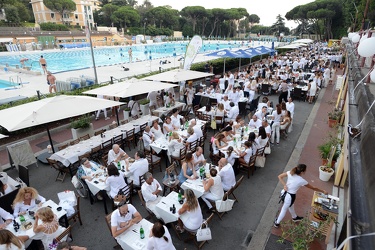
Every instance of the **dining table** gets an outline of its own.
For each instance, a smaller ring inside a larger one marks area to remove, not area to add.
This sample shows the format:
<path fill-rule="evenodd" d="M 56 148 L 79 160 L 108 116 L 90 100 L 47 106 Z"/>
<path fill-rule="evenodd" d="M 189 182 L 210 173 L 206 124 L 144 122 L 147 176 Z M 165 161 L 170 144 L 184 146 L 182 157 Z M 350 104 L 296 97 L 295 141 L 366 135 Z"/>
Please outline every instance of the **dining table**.
<path fill-rule="evenodd" d="M 183 205 L 179 203 L 178 198 L 178 193 L 174 191 L 171 191 L 167 196 L 163 197 L 160 201 L 155 207 L 157 217 L 162 219 L 163 220 L 165 224 L 171 223 L 176 221 L 181 217 L 187 216 L 186 213 L 185 213 L 181 215 L 178 214 L 179 208 L 180 210 L 182 206 Z M 175 213 L 172 212 L 171 209 L 174 205 L 176 209 Z"/>
<path fill-rule="evenodd" d="M 170 112 L 175 108 L 179 108 L 184 109 L 186 105 L 185 103 L 179 102 L 175 102 L 175 104 L 171 106 L 165 107 L 167 106 L 160 107 L 152 111 L 154 115 L 155 114 L 159 116 L 157 117 L 162 117 L 160 116 L 165 115 Z"/>
<path fill-rule="evenodd" d="M 91 152 L 91 149 L 100 145 L 104 142 L 109 140 L 114 137 L 122 134 L 125 139 L 126 137 L 126 132 L 134 128 L 137 134 L 140 130 L 140 126 L 146 123 L 151 127 L 153 120 L 159 120 L 159 117 L 154 116 L 150 115 L 145 115 L 138 119 L 130 121 L 129 123 L 121 125 L 113 129 L 105 131 L 102 135 L 103 137 L 100 135 L 94 136 L 86 140 L 81 140 L 78 144 L 72 145 L 51 155 L 50 159 L 56 160 L 62 163 L 65 167 L 69 167 L 78 161 L 80 156 L 86 153 Z"/>
<path fill-rule="evenodd" d="M 136 224 L 133 225 L 124 232 L 115 238 L 122 249 L 131 250 L 129 249 L 140 250 L 146 250 L 149 238 L 150 232 L 154 224 L 145 219 L 142 219 L 141 221 Z M 144 236 L 145 236 L 142 240 L 140 237 L 140 231 L 141 225 L 144 230 Z"/>

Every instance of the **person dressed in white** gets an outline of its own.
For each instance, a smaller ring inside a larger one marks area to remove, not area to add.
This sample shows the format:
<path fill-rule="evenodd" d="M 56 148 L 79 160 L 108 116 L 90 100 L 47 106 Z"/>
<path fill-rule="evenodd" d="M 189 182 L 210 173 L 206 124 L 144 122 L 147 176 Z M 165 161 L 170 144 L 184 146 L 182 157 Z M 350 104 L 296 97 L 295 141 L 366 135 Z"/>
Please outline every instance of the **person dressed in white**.
<path fill-rule="evenodd" d="M 107 164 L 109 164 L 113 162 L 117 163 L 119 161 L 123 159 L 129 158 L 128 157 L 128 156 L 124 150 L 122 150 L 118 144 L 114 144 L 112 147 L 112 148 L 108 153 L 108 157 Z"/>
<path fill-rule="evenodd" d="M 167 133 L 173 132 L 174 129 L 173 126 L 171 119 L 171 117 L 167 116 L 165 119 L 165 121 L 163 125 L 163 128 L 164 134 L 169 134 Z"/>
<path fill-rule="evenodd" d="M 160 201 L 162 197 L 161 194 L 162 190 L 161 186 L 157 180 L 153 178 L 152 174 L 148 171 L 144 176 L 145 182 L 142 184 L 141 189 L 142 194 L 144 199 L 146 203 L 146 207 L 155 213 L 155 207 Z"/>
<path fill-rule="evenodd" d="M 187 100 L 187 105 L 192 105 L 193 100 L 194 96 L 194 90 L 191 82 L 190 84 L 189 82 L 188 86 L 185 91 L 186 96 Z"/>
<path fill-rule="evenodd" d="M 267 112 L 267 106 L 264 106 L 256 112 L 255 113 L 254 115 L 257 116 L 258 120 L 262 120 L 260 121 L 264 120 L 265 117 Z"/>
<path fill-rule="evenodd" d="M 135 162 L 130 166 L 128 159 L 127 161 L 126 159 L 126 171 L 130 172 L 131 174 L 130 179 L 133 180 L 133 184 L 136 186 L 140 186 L 140 182 L 139 177 L 145 174 L 148 170 L 148 162 L 146 158 L 145 160 L 145 155 L 143 151 L 137 151 L 135 154 L 135 158 L 134 156 Z"/>
<path fill-rule="evenodd" d="M 147 250 L 176 250 L 176 249 L 173 244 L 172 241 L 170 234 L 166 226 L 164 226 L 159 222 L 155 222 L 150 232 L 149 238 L 147 242 Z"/>
<path fill-rule="evenodd" d="M 149 93 L 147 97 L 148 100 L 150 100 L 150 104 L 148 105 L 157 107 L 157 99 L 158 93 L 156 91 L 153 91 L 149 92 Z"/>
<path fill-rule="evenodd" d="M 329 83 L 331 75 L 330 77 L 330 75 L 331 71 L 330 73 L 330 69 L 328 65 L 328 63 L 324 71 L 323 76 L 324 78 L 323 87 L 327 87 Z"/>
<path fill-rule="evenodd" d="M 195 133 L 193 128 L 190 127 L 187 129 L 188 137 L 186 140 L 186 145 L 189 149 L 190 148 L 190 144 L 191 144 L 196 141 L 198 140 L 198 138 L 196 134 Z"/>
<path fill-rule="evenodd" d="M 234 106 L 236 105 L 232 102 L 231 101 L 230 106 L 231 107 L 227 115 L 226 121 L 228 122 L 232 120 L 233 121 L 235 120 L 239 113 L 239 110 L 238 106 Z"/>
<path fill-rule="evenodd" d="M 218 165 L 219 169 L 219 173 L 218 174 L 221 178 L 222 188 L 223 186 L 224 191 L 227 191 L 231 188 L 236 184 L 235 175 L 232 165 L 229 163 L 228 162 L 226 158 L 222 158 L 221 160 L 220 158 Z"/>
<path fill-rule="evenodd" d="M 224 110 L 228 111 L 232 108 L 230 106 L 230 102 L 228 96 L 229 95 L 224 95 L 223 97 L 223 101 L 221 102 L 224 106 Z"/>
<path fill-rule="evenodd" d="M 145 130 L 142 136 L 143 141 L 144 145 L 144 147 L 145 149 L 150 151 L 151 150 L 150 145 L 155 139 L 155 138 L 154 134 L 150 131 L 150 127 L 148 126 L 146 126 Z"/>
<path fill-rule="evenodd" d="M 0 229 L 5 229 L 8 225 L 12 223 L 14 217 L 9 213 L 2 208 L 0 206 Z"/>
<path fill-rule="evenodd" d="M 113 199 L 119 192 L 119 190 L 125 189 L 127 186 L 125 179 L 124 173 L 120 171 L 118 171 L 117 167 L 112 163 L 108 165 L 107 169 L 108 173 L 108 177 L 105 179 L 105 183 L 110 187 L 109 196 Z M 125 194 L 127 196 L 132 194 Z"/>
<path fill-rule="evenodd" d="M 211 201 L 221 200 L 223 197 L 224 193 L 222 184 L 221 179 L 221 177 L 217 175 L 218 171 L 214 168 L 213 167 L 210 171 L 211 178 L 207 180 L 203 180 L 203 187 L 205 192 L 202 196 L 202 199 L 206 204 L 211 211 L 213 207 L 210 202 Z"/>
<path fill-rule="evenodd" d="M 316 94 L 317 88 L 318 88 L 317 85 L 316 81 L 312 80 L 310 80 L 308 86 L 308 93 L 309 99 L 308 97 L 308 102 L 311 104 Z"/>
<path fill-rule="evenodd" d="M 99 118 L 100 112 L 103 111 L 104 113 L 105 120 L 107 120 L 111 118 L 107 117 L 107 110 L 105 109 L 100 109 L 102 110 L 98 110 L 96 113 L 96 120 L 100 119 Z M 105 99 L 104 95 L 97 95 L 97 98 L 101 99 Z"/>
<path fill-rule="evenodd" d="M 258 127 L 262 126 L 262 120 L 258 119 L 258 116 L 254 115 L 253 116 L 253 117 L 250 121 L 248 125 L 249 127 L 254 128 L 260 128 Z"/>
<path fill-rule="evenodd" d="M 183 148 L 185 148 L 185 144 L 184 146 L 182 139 L 179 136 L 177 132 L 173 132 L 171 136 L 169 137 L 168 150 L 168 157 L 172 156 L 177 157 L 181 156 L 180 155 L 180 150 Z"/>
<path fill-rule="evenodd" d="M 292 119 L 294 114 L 295 105 L 293 101 L 293 99 L 294 98 L 290 97 L 289 96 L 288 101 L 286 104 L 286 107 L 288 111 L 290 111 Z"/>
<path fill-rule="evenodd" d="M 203 154 L 203 149 L 201 147 L 197 147 L 196 151 L 197 152 L 193 153 L 193 162 L 195 170 L 197 170 L 198 169 L 200 164 L 205 164 L 206 162 L 206 161 Z"/>
<path fill-rule="evenodd" d="M 14 217 L 18 217 L 17 216 L 26 214 L 28 210 L 31 210 L 39 206 L 46 201 L 46 199 L 40 195 L 38 194 L 37 190 L 31 187 L 22 187 L 24 188 L 20 188 L 13 202 L 14 210 L 14 214 L 13 212 Z"/>
<path fill-rule="evenodd" d="M 11 231 L 7 230 L 0 230 L 0 249 L 3 250 L 24 250 L 25 248 L 24 242 L 26 242 L 29 238 L 29 236 L 25 235 L 21 235 L 17 236 L 12 233 Z"/>
<path fill-rule="evenodd" d="M 228 163 L 233 167 L 235 164 L 236 159 L 240 158 L 239 157 L 239 152 L 236 150 L 231 146 L 229 146 L 226 151 L 223 151 L 223 152 Z"/>
<path fill-rule="evenodd" d="M 255 91 L 257 90 L 257 84 L 256 80 L 252 80 L 251 84 L 248 86 L 249 90 L 249 102 L 250 102 L 254 99 L 255 95 Z"/>
<path fill-rule="evenodd" d="M 202 137 L 203 135 L 202 129 L 201 126 L 197 125 L 196 124 L 196 120 L 194 119 L 192 120 L 191 121 L 189 127 L 191 127 L 194 131 L 194 132 L 196 135 L 198 139 Z"/>
<path fill-rule="evenodd" d="M 140 107 L 138 102 L 133 100 L 130 100 L 128 104 L 128 108 L 130 108 L 130 112 L 132 117 L 138 117 L 139 115 L 139 113 Z"/>
<path fill-rule="evenodd" d="M 266 146 L 269 139 L 269 138 L 266 133 L 265 129 L 262 125 L 261 127 L 259 127 L 258 137 L 255 140 L 255 141 L 258 146 L 258 148 L 262 148 Z"/>
<path fill-rule="evenodd" d="M 224 92 L 225 90 L 225 79 L 223 75 L 220 79 L 219 77 L 219 85 L 221 92 Z"/>
<path fill-rule="evenodd" d="M 133 225 L 136 224 L 142 220 L 142 216 L 141 215 L 132 204 L 126 204 L 126 202 L 121 202 L 116 210 L 112 212 L 111 219 L 111 228 L 112 236 L 115 238 L 120 235 Z"/>
<path fill-rule="evenodd" d="M 282 119 L 282 112 L 281 105 L 279 104 L 276 105 L 276 110 L 273 111 L 272 115 L 273 119 L 272 130 L 272 134 L 270 139 L 270 143 L 273 144 L 275 140 L 275 136 L 276 138 L 276 143 L 279 144 L 280 136 L 280 123 Z"/>
<path fill-rule="evenodd" d="M 178 225 L 176 225 L 176 230 L 182 233 L 186 230 L 183 229 L 185 228 L 191 231 L 196 231 L 201 225 L 203 221 L 203 217 L 200 205 L 194 193 L 191 189 L 185 189 L 184 194 L 185 199 L 184 203 L 181 208 L 181 209 L 178 210 L 178 214 L 180 215 L 178 221 Z"/>
<path fill-rule="evenodd" d="M 293 221 L 296 222 L 301 220 L 304 218 L 297 215 L 294 209 L 294 203 L 296 198 L 296 194 L 300 187 L 304 186 L 315 191 L 321 192 L 327 195 L 329 193 L 324 190 L 315 187 L 309 184 L 301 175 L 305 173 L 307 166 L 304 164 L 299 164 L 291 170 L 283 173 L 278 176 L 279 181 L 281 182 L 284 188 L 281 192 L 281 196 L 286 192 L 282 208 L 280 212 L 278 217 L 274 220 L 274 227 L 278 228 L 281 222 L 285 215 L 288 209 L 290 213 Z M 287 182 L 283 181 L 286 176 L 287 178 Z"/>
<path fill-rule="evenodd" d="M 154 134 L 155 141 L 156 140 L 160 138 L 164 137 L 164 135 L 161 129 L 160 125 L 159 125 L 157 120 L 156 119 L 153 123 L 153 124 L 150 131 Z"/>
<path fill-rule="evenodd" d="M 172 111 L 173 115 L 172 113 L 171 120 L 173 127 L 175 130 L 180 129 L 181 125 L 181 119 L 184 124 L 185 120 L 184 120 L 183 116 L 179 115 L 177 107 L 176 109 L 175 107 Z"/>

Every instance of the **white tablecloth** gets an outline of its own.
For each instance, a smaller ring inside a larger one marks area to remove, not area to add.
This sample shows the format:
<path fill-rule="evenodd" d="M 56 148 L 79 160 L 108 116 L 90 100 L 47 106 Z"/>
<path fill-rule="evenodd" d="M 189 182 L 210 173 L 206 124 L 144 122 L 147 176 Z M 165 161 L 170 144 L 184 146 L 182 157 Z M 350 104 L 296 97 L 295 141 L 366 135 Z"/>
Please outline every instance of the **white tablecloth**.
<path fill-rule="evenodd" d="M 87 179 L 85 179 L 87 185 L 93 195 L 96 195 L 99 191 L 104 190 L 110 191 L 110 187 L 105 183 L 105 179 L 106 177 L 104 171 L 101 169 L 99 169 L 93 173 L 94 178 L 90 181 Z"/>
<path fill-rule="evenodd" d="M 147 245 L 149 237 L 150 232 L 154 224 L 150 222 L 145 219 L 143 219 L 137 224 L 133 225 L 123 233 L 120 235 L 116 237 L 116 239 L 118 243 L 124 250 L 128 250 L 132 249 L 137 250 L 142 250 L 147 249 Z M 140 238 L 140 229 L 141 225 L 143 227 L 145 235 L 145 238 L 143 239 Z"/>
<path fill-rule="evenodd" d="M 197 198 L 201 197 L 204 193 L 205 192 L 203 186 L 203 180 L 202 180 L 199 178 L 198 179 L 192 180 L 186 180 L 181 186 L 181 188 L 185 190 L 186 189 L 191 189 L 194 193 Z M 199 174 L 197 175 L 199 176 Z"/>
<path fill-rule="evenodd" d="M 178 210 L 181 209 L 182 205 L 178 201 L 178 193 L 177 193 L 173 191 L 170 193 L 165 197 L 162 197 L 161 201 L 157 204 L 155 208 L 159 216 L 166 224 L 169 223 L 177 221 L 179 217 Z M 176 213 L 174 214 L 170 211 L 170 207 L 174 206 L 172 205 L 174 204 L 176 208 Z M 185 214 L 184 213 L 181 217 L 185 216 Z"/>
<path fill-rule="evenodd" d="M 179 102 L 175 102 L 175 105 L 168 108 L 166 107 L 161 107 L 157 109 L 156 109 L 152 112 L 155 113 L 160 117 L 164 114 L 166 114 L 171 111 L 175 108 L 180 108 L 181 106 L 183 110 L 186 104 L 184 103 Z"/>
<path fill-rule="evenodd" d="M 114 137 L 123 134 L 126 138 L 126 131 L 130 130 L 135 127 L 135 133 L 140 132 L 140 126 L 147 122 L 150 127 L 153 121 L 159 119 L 158 117 L 149 115 L 145 115 L 138 119 L 132 121 L 126 124 L 120 126 L 111 130 L 106 131 L 104 134 L 106 138 L 101 138 L 101 135 L 91 137 L 90 139 L 81 142 L 75 145 L 70 146 L 53 154 L 50 158 L 61 162 L 64 166 L 68 167 L 69 165 L 74 163 L 78 161 L 79 156 L 91 151 L 91 149 L 100 145 L 104 142 L 109 140 Z"/>

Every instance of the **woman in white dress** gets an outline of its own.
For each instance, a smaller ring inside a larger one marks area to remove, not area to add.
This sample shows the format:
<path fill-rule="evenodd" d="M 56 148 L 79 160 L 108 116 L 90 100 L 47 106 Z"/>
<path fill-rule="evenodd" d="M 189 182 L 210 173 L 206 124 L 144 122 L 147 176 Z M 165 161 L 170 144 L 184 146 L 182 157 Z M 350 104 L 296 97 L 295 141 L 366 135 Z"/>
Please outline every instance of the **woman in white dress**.
<path fill-rule="evenodd" d="M 45 249 L 50 249 L 48 246 L 54 242 L 52 241 L 62 233 L 66 229 L 59 225 L 59 223 L 57 217 L 49 207 L 41 207 L 35 214 L 35 220 L 33 228 L 34 233 L 41 233 L 42 235 L 42 240 L 41 238 L 44 248 Z M 42 222 L 42 224 L 38 224 L 39 222 L 39 218 Z"/>
<path fill-rule="evenodd" d="M 171 117 L 167 116 L 165 119 L 165 121 L 163 125 L 163 128 L 164 134 L 169 134 L 167 133 L 173 132 L 174 128 L 173 130 L 173 125 L 171 121 Z"/>
<path fill-rule="evenodd" d="M 160 222 L 155 222 L 150 232 L 149 238 L 147 244 L 147 250 L 174 250 L 176 249 L 173 244 L 172 241 L 170 234 L 167 228 L 168 227 L 163 226 Z"/>
<path fill-rule="evenodd" d="M 182 139 L 179 136 L 177 132 L 173 132 L 171 137 L 169 138 L 168 149 L 168 156 L 170 159 L 170 156 L 179 157 L 180 155 L 180 149 L 184 148 L 185 146 L 183 143 Z"/>
<path fill-rule="evenodd" d="M 189 83 L 188 86 L 185 91 L 186 96 L 187 100 L 187 105 L 192 105 L 192 103 L 194 96 L 194 90 L 192 86 L 192 83 Z"/>
<path fill-rule="evenodd" d="M 256 80 L 252 80 L 251 84 L 250 85 L 249 98 L 249 102 L 250 102 L 254 99 L 255 93 L 257 89 L 257 82 Z"/>
<path fill-rule="evenodd" d="M 311 105 L 312 102 L 314 97 L 315 97 L 317 89 L 317 78 L 313 78 L 315 79 L 309 81 L 308 88 L 308 97 L 309 95 L 308 101 Z"/>
<path fill-rule="evenodd" d="M 127 187 L 127 185 L 124 178 L 125 178 L 124 173 L 120 171 L 119 172 L 117 168 L 112 162 L 107 168 L 108 173 L 108 177 L 105 180 L 105 182 L 110 188 L 109 194 L 112 199 L 117 195 L 120 189 L 123 189 Z"/>
<path fill-rule="evenodd" d="M 25 235 L 19 236 L 18 237 L 16 236 L 11 232 L 5 229 L 1 229 L 0 232 L 0 249 L 9 250 L 21 250 L 25 249 L 24 242 L 28 240 L 30 238 L 29 237 Z"/>
<path fill-rule="evenodd" d="M 22 187 L 24 188 L 20 188 L 13 202 L 14 210 L 13 216 L 17 217 L 18 215 L 22 215 L 24 214 L 29 210 L 41 205 L 41 203 L 45 202 L 46 200 L 45 198 L 38 194 L 37 190 L 31 187 Z"/>
<path fill-rule="evenodd" d="M 185 228 L 191 231 L 196 231 L 201 225 L 203 221 L 203 217 L 200 205 L 194 193 L 191 189 L 185 189 L 184 194 L 184 199 L 185 197 L 184 203 L 181 208 L 177 211 L 180 216 L 178 220 L 178 225 L 176 225 L 176 230 L 182 233 L 186 230 L 183 228 Z"/>
<path fill-rule="evenodd" d="M 160 125 L 159 125 L 157 120 L 155 120 L 155 122 L 154 120 L 151 128 L 151 132 L 154 134 L 155 140 L 156 140 L 163 137 L 164 135 L 161 129 Z"/>
<path fill-rule="evenodd" d="M 272 131 L 271 139 L 270 140 L 271 144 L 273 144 L 276 136 L 276 143 L 279 144 L 280 136 L 280 123 L 282 119 L 282 112 L 281 105 L 279 104 L 276 105 L 276 110 L 273 111 L 272 116 L 273 120 Z"/>

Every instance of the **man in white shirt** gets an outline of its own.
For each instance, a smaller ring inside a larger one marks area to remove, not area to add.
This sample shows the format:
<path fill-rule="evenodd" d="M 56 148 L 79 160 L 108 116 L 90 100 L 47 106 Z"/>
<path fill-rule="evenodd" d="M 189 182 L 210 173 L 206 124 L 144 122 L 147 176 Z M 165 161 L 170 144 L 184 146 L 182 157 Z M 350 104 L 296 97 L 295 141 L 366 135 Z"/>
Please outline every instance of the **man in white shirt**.
<path fill-rule="evenodd" d="M 237 105 L 236 107 L 232 101 L 230 104 L 231 108 L 228 113 L 227 116 L 226 120 L 228 123 L 231 119 L 232 120 L 234 121 L 238 115 L 239 113 L 239 109 Z"/>
<path fill-rule="evenodd" d="M 130 165 L 128 161 L 126 163 L 126 171 L 130 172 L 131 174 L 130 179 L 133 180 L 133 184 L 136 186 L 140 186 L 140 182 L 139 177 L 143 175 L 147 172 L 148 172 L 148 162 L 146 158 L 145 160 L 145 156 L 143 151 L 137 151 L 135 154 L 135 158 L 134 156 L 135 161 L 130 167 Z"/>
<path fill-rule="evenodd" d="M 150 104 L 148 105 L 153 106 L 157 107 L 157 97 L 158 93 L 156 91 L 152 91 L 148 93 L 147 99 L 151 100 L 150 101 Z"/>
<path fill-rule="evenodd" d="M 107 163 L 108 165 L 113 162 L 117 163 L 119 161 L 123 159 L 129 158 L 128 157 L 128 155 L 120 148 L 118 144 L 114 144 L 112 147 L 112 148 L 108 153 L 108 158 Z"/>
<path fill-rule="evenodd" d="M 8 225 L 12 223 L 14 216 L 9 213 L 2 208 L 0 206 L 0 229 L 5 229 L 7 226 Z"/>
<path fill-rule="evenodd" d="M 128 108 L 130 108 L 130 112 L 132 117 L 137 116 L 139 116 L 139 112 L 140 108 L 138 102 L 133 100 L 130 100 L 128 104 Z"/>
<path fill-rule="evenodd" d="M 328 66 L 326 66 L 326 70 L 325 68 L 323 76 L 324 78 L 324 82 L 323 87 L 327 87 L 329 83 L 330 79 L 330 70 Z"/>
<path fill-rule="evenodd" d="M 112 236 L 115 238 L 120 235 L 133 225 L 136 224 L 142 220 L 142 216 L 140 214 L 133 205 L 123 202 L 119 204 L 118 209 L 117 209 L 112 213 L 111 218 L 111 228 Z"/>
<path fill-rule="evenodd" d="M 262 125 L 265 129 L 267 135 L 270 139 L 272 129 L 271 128 L 269 125 L 267 120 L 266 119 L 262 121 Z"/>
<path fill-rule="evenodd" d="M 293 99 L 294 98 L 290 97 L 289 96 L 288 101 L 286 104 L 286 108 L 289 112 L 290 111 L 291 114 L 291 118 L 293 118 L 295 105 L 293 101 Z"/>
<path fill-rule="evenodd" d="M 195 142 L 195 140 L 196 142 L 198 138 L 196 134 L 195 133 L 193 128 L 189 127 L 187 131 L 188 135 L 188 137 L 186 141 L 186 145 L 189 149 L 191 143 Z"/>
<path fill-rule="evenodd" d="M 144 177 L 145 181 L 142 185 L 141 187 L 141 191 L 147 207 L 149 209 L 155 213 L 155 207 L 160 201 L 162 197 L 161 194 L 162 190 L 161 186 L 157 180 L 153 178 L 152 174 L 149 172 L 147 172 Z"/>
<path fill-rule="evenodd" d="M 173 126 L 175 130 L 180 129 L 181 125 L 181 119 L 184 124 L 185 120 L 184 120 L 183 116 L 179 115 L 177 107 L 176 109 L 175 107 L 172 111 L 173 113 L 171 117 L 171 121 Z"/>
<path fill-rule="evenodd" d="M 196 124 L 196 120 L 194 119 L 190 122 L 190 126 L 189 127 L 193 128 L 194 132 L 197 136 L 198 140 L 199 139 L 203 136 L 203 134 L 201 126 L 197 125 Z"/>
<path fill-rule="evenodd" d="M 206 163 L 206 161 L 203 154 L 203 149 L 201 147 L 197 147 L 196 151 L 197 152 L 193 153 L 193 163 L 195 167 L 195 170 L 197 170 L 197 169 L 201 163 L 204 164 Z"/>
<path fill-rule="evenodd" d="M 142 137 L 144 145 L 144 148 L 150 151 L 151 150 L 150 145 L 154 140 L 155 138 L 154 134 L 150 131 L 150 127 L 148 126 L 147 125 L 145 129 Z"/>
<path fill-rule="evenodd" d="M 234 83 L 235 81 L 233 73 L 229 71 L 228 87 L 229 89 L 229 86 L 232 86 L 232 89 L 234 87 Z"/>
<path fill-rule="evenodd" d="M 259 118 L 255 115 L 253 115 L 253 117 L 250 121 L 248 125 L 249 127 L 256 128 L 260 128 L 258 127 L 262 126 L 262 120 L 258 119 Z"/>
<path fill-rule="evenodd" d="M 227 191 L 236 184 L 235 175 L 232 165 L 228 163 L 227 159 L 225 158 L 221 158 L 219 161 L 218 165 L 219 169 L 218 175 L 221 177 L 221 180 L 224 191 Z"/>
<path fill-rule="evenodd" d="M 264 106 L 253 115 L 257 116 L 258 119 L 262 121 L 264 118 L 267 112 L 267 106 Z"/>
<path fill-rule="evenodd" d="M 225 91 L 225 78 L 222 76 L 223 77 L 219 78 L 219 86 L 221 90 L 221 91 Z"/>
<path fill-rule="evenodd" d="M 228 98 L 228 95 L 224 95 L 223 97 L 223 101 L 222 102 L 224 106 L 224 109 L 227 111 L 231 110 L 230 109 L 230 102 Z"/>

